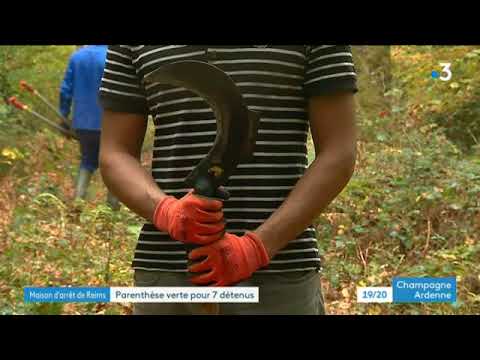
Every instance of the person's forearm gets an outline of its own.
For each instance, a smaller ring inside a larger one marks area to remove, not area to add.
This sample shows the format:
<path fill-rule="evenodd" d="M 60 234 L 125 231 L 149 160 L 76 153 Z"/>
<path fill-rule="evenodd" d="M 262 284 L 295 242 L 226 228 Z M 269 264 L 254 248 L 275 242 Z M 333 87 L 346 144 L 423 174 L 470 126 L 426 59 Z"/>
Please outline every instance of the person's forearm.
<path fill-rule="evenodd" d="M 271 258 L 291 241 L 304 231 L 321 212 L 344 188 L 352 176 L 355 162 L 355 154 L 351 153 L 341 154 L 325 152 L 319 154 L 296 185 L 284 202 L 255 232 L 263 241 L 268 253 Z"/>
<path fill-rule="evenodd" d="M 161 199 L 166 196 L 157 185 L 151 176 L 136 157 L 124 152 L 112 152 L 107 156 L 100 159 L 100 167 L 103 179 L 110 191 L 123 203 L 130 209 L 151 222 L 156 206 Z"/>

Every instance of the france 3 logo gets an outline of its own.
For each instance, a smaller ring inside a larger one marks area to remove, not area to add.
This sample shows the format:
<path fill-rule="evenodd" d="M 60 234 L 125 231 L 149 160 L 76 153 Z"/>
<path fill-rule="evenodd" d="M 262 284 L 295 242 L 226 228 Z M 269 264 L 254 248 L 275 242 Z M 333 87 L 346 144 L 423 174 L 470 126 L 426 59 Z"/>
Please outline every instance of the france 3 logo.
<path fill-rule="evenodd" d="M 451 63 L 445 62 L 440 62 L 439 65 L 443 68 L 440 72 L 434 69 L 431 73 L 432 78 L 435 79 L 439 79 L 442 81 L 448 81 L 452 78 Z"/>

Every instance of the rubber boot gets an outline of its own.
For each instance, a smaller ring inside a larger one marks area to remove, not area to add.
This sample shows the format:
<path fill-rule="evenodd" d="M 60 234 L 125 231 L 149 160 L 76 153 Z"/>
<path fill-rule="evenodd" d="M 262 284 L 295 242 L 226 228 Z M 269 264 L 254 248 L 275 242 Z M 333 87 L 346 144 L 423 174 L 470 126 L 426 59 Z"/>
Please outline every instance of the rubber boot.
<path fill-rule="evenodd" d="M 85 199 L 87 192 L 88 187 L 93 173 L 83 168 L 79 168 L 79 173 L 77 179 L 75 193 L 75 199 L 82 198 L 80 199 Z"/>
<path fill-rule="evenodd" d="M 109 191 L 107 195 L 107 205 L 114 211 L 118 211 L 120 208 L 120 203 L 118 199 Z"/>

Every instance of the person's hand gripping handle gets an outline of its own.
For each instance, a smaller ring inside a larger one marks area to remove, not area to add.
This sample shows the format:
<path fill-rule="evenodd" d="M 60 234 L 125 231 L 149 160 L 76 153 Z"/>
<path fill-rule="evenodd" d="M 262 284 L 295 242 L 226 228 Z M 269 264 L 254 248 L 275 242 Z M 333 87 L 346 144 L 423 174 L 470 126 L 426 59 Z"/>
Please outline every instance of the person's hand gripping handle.
<path fill-rule="evenodd" d="M 193 192 L 194 195 L 202 199 L 205 199 L 211 201 L 220 202 L 222 205 L 222 221 L 224 225 L 223 212 L 223 201 L 228 200 L 230 195 L 227 190 L 222 187 L 215 188 L 212 181 L 209 179 L 198 178 L 195 182 Z M 194 249 L 204 245 L 205 244 L 201 244 L 192 243 L 186 244 L 187 256 Z M 188 260 L 188 265 L 189 267 L 194 264 L 191 260 Z M 222 238 L 225 232 L 224 227 L 220 237 L 218 240 Z"/>
<path fill-rule="evenodd" d="M 207 245 L 221 239 L 224 233 L 225 227 L 223 216 L 223 203 L 219 199 L 206 197 L 194 192 L 196 190 L 191 190 L 186 195 L 179 199 L 172 196 L 165 196 L 156 206 L 153 216 L 153 223 L 159 230 L 167 232 L 173 239 L 182 242 L 188 246 L 199 245 L 197 246 Z"/>

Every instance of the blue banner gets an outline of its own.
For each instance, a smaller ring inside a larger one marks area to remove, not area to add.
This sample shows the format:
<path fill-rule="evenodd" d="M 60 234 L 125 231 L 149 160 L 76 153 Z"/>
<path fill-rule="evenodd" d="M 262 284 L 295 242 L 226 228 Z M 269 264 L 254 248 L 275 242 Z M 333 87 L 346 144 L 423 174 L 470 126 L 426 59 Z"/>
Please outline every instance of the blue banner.
<path fill-rule="evenodd" d="M 393 303 L 451 303 L 456 302 L 456 277 L 436 278 L 427 277 L 423 278 L 405 278 L 399 277 L 393 279 Z"/>
<path fill-rule="evenodd" d="M 104 287 L 24 287 L 24 303 L 43 303 L 66 302 L 64 303 L 73 302 L 87 302 L 91 303 L 100 302 L 110 302 L 110 288 Z"/>

